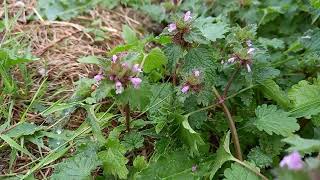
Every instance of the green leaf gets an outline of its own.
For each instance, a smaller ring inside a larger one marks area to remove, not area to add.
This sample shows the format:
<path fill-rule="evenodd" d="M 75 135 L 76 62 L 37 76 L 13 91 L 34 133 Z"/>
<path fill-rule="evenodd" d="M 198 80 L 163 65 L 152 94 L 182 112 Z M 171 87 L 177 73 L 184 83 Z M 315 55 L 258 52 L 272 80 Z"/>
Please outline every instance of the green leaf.
<path fill-rule="evenodd" d="M 311 1 L 311 5 L 315 8 L 320 9 L 320 0 L 309 0 Z"/>
<path fill-rule="evenodd" d="M 295 135 L 293 136 L 291 136 L 284 139 L 282 141 L 287 143 L 291 145 L 291 147 L 286 150 L 290 151 L 290 152 L 295 150 L 300 152 L 302 153 L 306 153 L 319 152 L 320 150 L 320 140 L 310 139 L 306 139 L 299 137 L 301 136 Z"/>
<path fill-rule="evenodd" d="M 99 85 L 94 92 L 91 93 L 91 97 L 93 97 L 94 98 L 96 102 L 98 102 L 102 100 L 107 97 L 112 89 L 114 89 L 114 85 L 112 84 L 108 81 L 102 81 Z"/>
<path fill-rule="evenodd" d="M 103 163 L 103 165 L 104 173 L 109 174 L 113 174 L 111 175 L 117 176 L 121 179 L 126 179 L 129 172 L 126 166 L 128 160 L 124 155 L 126 151 L 125 149 L 120 143 L 118 139 L 114 139 L 109 137 L 107 141 L 107 150 L 99 152 L 98 154 L 99 158 Z"/>
<path fill-rule="evenodd" d="M 139 89 L 135 89 L 132 87 L 127 88 L 123 93 L 118 96 L 118 100 L 122 103 L 125 104 L 129 103 L 130 104 L 130 108 L 137 108 L 141 110 L 145 108 L 149 103 L 150 102 L 150 98 L 152 95 L 152 93 L 149 87 L 145 85 L 142 85 Z"/>
<path fill-rule="evenodd" d="M 101 64 L 99 59 L 95 56 L 85 56 L 87 57 L 82 57 L 78 59 L 78 62 L 82 63 L 93 64 L 99 65 Z"/>
<path fill-rule="evenodd" d="M 153 5 L 145 5 L 141 7 L 142 11 L 146 12 L 151 18 L 153 20 L 157 22 L 161 22 L 165 19 L 166 15 L 166 10 L 163 6 L 159 5 L 151 4 Z"/>
<path fill-rule="evenodd" d="M 42 127 L 37 126 L 37 125 L 26 122 L 22 122 L 24 123 L 21 123 L 12 129 L 10 130 L 6 133 L 4 134 L 7 135 L 9 137 L 14 138 L 18 138 L 22 136 L 31 135 L 38 131 L 42 129 Z"/>
<path fill-rule="evenodd" d="M 211 23 L 205 24 L 204 26 L 200 28 L 201 31 L 206 38 L 214 42 L 215 41 L 218 39 L 224 38 L 225 36 L 223 35 L 229 31 L 229 29 L 225 23 L 220 22 L 218 23 L 213 24 Z"/>
<path fill-rule="evenodd" d="M 139 172 L 143 169 L 147 167 L 148 165 L 144 157 L 145 156 L 140 156 L 140 155 L 136 157 L 133 162 L 133 166 L 136 171 Z"/>
<path fill-rule="evenodd" d="M 122 36 L 126 43 L 129 44 L 133 43 L 137 41 L 138 41 L 137 35 L 136 34 L 128 25 L 124 25 L 122 28 Z"/>
<path fill-rule="evenodd" d="M 294 108 L 290 111 L 291 115 L 291 116 L 298 117 L 302 117 L 306 116 L 317 115 L 320 111 L 320 83 L 311 84 L 307 81 L 306 80 L 302 80 L 297 84 L 295 85 L 289 90 L 288 95 L 290 99 L 293 103 L 294 104 Z"/>
<path fill-rule="evenodd" d="M 260 147 L 259 148 L 258 146 L 252 149 L 251 149 L 248 155 L 248 161 L 252 162 L 253 163 L 260 168 L 265 168 L 271 166 L 273 161 L 271 156 L 263 152 Z"/>
<path fill-rule="evenodd" d="M 207 39 L 200 30 L 199 28 L 192 28 L 191 31 L 183 36 L 185 40 L 186 41 L 190 43 L 207 44 L 209 44 L 209 41 Z"/>
<path fill-rule="evenodd" d="M 276 134 L 284 136 L 288 136 L 299 129 L 299 124 L 298 124 L 296 119 L 288 116 L 291 114 L 280 109 L 277 109 L 277 106 L 273 105 L 269 105 L 263 104 L 265 105 L 259 106 L 257 107 L 255 112 L 257 117 L 253 123 L 260 131 L 264 131 L 268 133 L 269 135 Z"/>
<path fill-rule="evenodd" d="M 163 48 L 163 50 L 165 54 L 168 59 L 168 68 L 171 73 L 174 69 L 175 69 L 176 65 L 181 58 L 183 57 L 184 53 L 184 51 L 181 46 L 174 44 L 169 44 Z"/>
<path fill-rule="evenodd" d="M 258 42 L 262 44 L 262 47 L 263 45 L 266 49 L 268 47 L 272 47 L 274 49 L 283 49 L 285 47 L 284 43 L 285 42 L 281 40 L 276 38 L 271 39 L 259 37 L 258 41 L 260 41 Z"/>
<path fill-rule="evenodd" d="M 167 64 L 167 58 L 160 48 L 155 48 L 150 51 L 150 52 L 147 56 L 144 63 L 143 70 L 144 72 L 149 73 L 153 70 L 156 69 L 161 68 L 165 65 Z"/>
<path fill-rule="evenodd" d="M 160 180 L 164 179 L 169 180 L 193 180 L 195 175 L 192 172 L 192 167 L 196 162 L 188 157 L 188 156 L 187 152 L 183 151 L 178 151 L 172 153 L 163 155 L 155 162 L 151 162 L 147 168 L 142 170 L 141 172 L 137 174 L 137 179 L 142 180 L 149 180 L 151 179 L 156 180 Z"/>
<path fill-rule="evenodd" d="M 134 149 L 137 149 L 143 147 L 144 138 L 143 137 L 139 132 L 131 132 L 127 134 L 124 137 L 122 142 L 120 143 L 123 145 L 130 151 Z"/>
<path fill-rule="evenodd" d="M 246 168 L 236 163 L 232 163 L 230 168 L 226 169 L 224 172 L 224 176 L 225 176 L 224 180 L 236 180 L 234 179 L 241 180 L 260 180 L 260 178 L 252 172 Z"/>
<path fill-rule="evenodd" d="M 84 151 L 79 153 L 69 158 L 62 162 L 57 164 L 54 169 L 54 172 L 50 179 L 55 180 L 67 179 L 70 180 L 76 180 L 80 179 L 82 180 L 86 180 L 91 178 L 91 171 L 95 169 L 100 163 L 95 148 L 91 148 L 89 147 Z"/>
<path fill-rule="evenodd" d="M 289 98 L 287 96 L 284 91 L 282 91 L 276 82 L 270 79 L 267 79 L 267 80 L 260 82 L 259 83 L 261 87 L 260 89 L 265 96 L 270 99 L 275 101 L 280 106 L 285 109 L 287 109 L 291 106 Z"/>

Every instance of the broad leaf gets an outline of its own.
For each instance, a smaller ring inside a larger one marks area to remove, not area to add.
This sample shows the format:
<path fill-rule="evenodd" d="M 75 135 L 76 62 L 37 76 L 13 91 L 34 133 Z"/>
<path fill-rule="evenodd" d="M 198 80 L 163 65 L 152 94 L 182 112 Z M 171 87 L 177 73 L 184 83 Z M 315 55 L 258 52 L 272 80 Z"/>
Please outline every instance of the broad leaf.
<path fill-rule="evenodd" d="M 260 180 L 260 178 L 248 169 L 236 163 L 232 163 L 230 168 L 226 169 L 224 172 L 224 176 L 225 176 L 224 180 L 236 180 L 234 179 L 241 180 Z"/>
<path fill-rule="evenodd" d="M 143 70 L 144 72 L 149 73 L 153 70 L 155 69 L 162 68 L 167 62 L 167 58 L 163 52 L 159 48 L 155 48 L 150 51 L 150 52 L 147 56 L 144 63 Z"/>
<path fill-rule="evenodd" d="M 259 106 L 257 107 L 255 112 L 257 117 L 254 122 L 254 124 L 260 131 L 264 131 L 268 133 L 269 135 L 276 134 L 284 136 L 288 136 L 299 129 L 299 124 L 298 124 L 296 119 L 292 117 L 289 117 L 290 113 L 289 113 L 277 108 L 277 106 L 273 105 L 269 105 L 263 104 L 265 105 Z"/>
<path fill-rule="evenodd" d="M 285 142 L 291 145 L 290 149 L 289 147 L 288 150 L 289 151 L 294 151 L 294 150 L 298 151 L 302 153 L 306 153 L 319 152 L 320 150 L 320 140 L 310 139 L 306 139 L 299 137 L 301 136 L 295 135 L 293 136 L 288 137 L 284 139 L 283 138 L 283 142 Z"/>
<path fill-rule="evenodd" d="M 150 97 L 152 96 L 152 92 L 151 92 L 149 87 L 145 85 L 142 85 L 139 89 L 135 89 L 132 87 L 127 88 L 123 93 L 119 95 L 119 98 L 118 98 L 121 103 L 125 104 L 129 103 L 130 107 L 130 108 L 137 109 L 137 108 L 141 110 L 145 108 L 149 103 L 150 101 Z"/>
<path fill-rule="evenodd" d="M 210 23 L 206 24 L 202 27 L 200 29 L 204 36 L 208 39 L 214 42 L 215 41 L 218 39 L 224 38 L 225 36 L 223 35 L 229 31 L 229 27 L 228 29 L 227 24 L 220 22 L 221 23 L 216 23 L 214 24 Z"/>
<path fill-rule="evenodd" d="M 126 43 L 130 44 L 135 42 L 139 40 L 138 39 L 136 33 L 127 25 L 125 25 L 121 28 L 123 29 L 122 36 Z"/>

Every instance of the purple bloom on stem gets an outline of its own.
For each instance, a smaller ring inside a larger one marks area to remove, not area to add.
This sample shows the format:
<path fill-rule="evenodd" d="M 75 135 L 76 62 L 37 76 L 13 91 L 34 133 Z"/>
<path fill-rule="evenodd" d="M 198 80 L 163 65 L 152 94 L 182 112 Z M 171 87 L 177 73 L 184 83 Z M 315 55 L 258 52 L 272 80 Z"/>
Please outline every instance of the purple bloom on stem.
<path fill-rule="evenodd" d="M 134 88 L 137 88 L 135 89 L 139 88 L 142 81 L 140 78 L 134 77 L 136 78 L 130 78 L 130 80 Z"/>
<path fill-rule="evenodd" d="M 189 91 L 190 87 L 189 85 L 184 85 L 181 90 L 182 93 L 187 93 Z"/>
<path fill-rule="evenodd" d="M 102 74 L 98 74 L 94 76 L 94 80 L 98 81 L 97 82 L 101 81 L 104 77 Z"/>
<path fill-rule="evenodd" d="M 118 56 L 117 55 L 113 55 L 112 58 L 112 62 L 115 63 L 116 63 L 116 62 L 118 58 Z"/>
<path fill-rule="evenodd" d="M 128 68 L 129 64 L 128 66 L 128 63 L 125 62 L 121 64 L 123 68 Z"/>
<path fill-rule="evenodd" d="M 249 48 L 247 52 L 247 54 L 253 54 L 255 50 L 255 48 Z"/>
<path fill-rule="evenodd" d="M 200 71 L 198 70 L 194 70 L 196 71 L 193 71 L 194 76 L 199 77 L 200 75 Z"/>
<path fill-rule="evenodd" d="M 287 169 L 295 170 L 299 170 L 303 168 L 303 163 L 302 159 L 300 155 L 297 151 L 295 151 L 290 154 L 286 156 L 281 160 L 280 165 L 282 167 L 288 166 L 287 167 L 289 168 Z"/>
<path fill-rule="evenodd" d="M 139 64 L 135 64 L 132 68 L 132 71 L 136 73 L 139 72 L 139 73 L 142 72 L 141 68 L 139 67 L 140 65 Z"/>
<path fill-rule="evenodd" d="M 121 94 L 122 93 L 124 89 L 121 82 L 119 81 L 118 80 L 115 84 L 116 92 L 116 94 Z"/>
<path fill-rule="evenodd" d="M 192 12 L 188 11 L 184 14 L 184 21 L 186 22 L 192 19 L 191 13 Z"/>
<path fill-rule="evenodd" d="M 228 63 L 233 63 L 236 59 L 237 58 L 233 57 L 228 59 Z"/>
<path fill-rule="evenodd" d="M 169 26 L 168 31 L 171 32 L 172 32 L 177 29 L 176 24 L 174 23 L 173 23 L 169 24 Z"/>
<path fill-rule="evenodd" d="M 197 165 L 193 165 L 192 168 L 192 172 L 195 172 L 197 169 Z"/>
<path fill-rule="evenodd" d="M 252 71 L 250 65 L 248 64 L 246 64 L 247 70 L 249 73 Z"/>

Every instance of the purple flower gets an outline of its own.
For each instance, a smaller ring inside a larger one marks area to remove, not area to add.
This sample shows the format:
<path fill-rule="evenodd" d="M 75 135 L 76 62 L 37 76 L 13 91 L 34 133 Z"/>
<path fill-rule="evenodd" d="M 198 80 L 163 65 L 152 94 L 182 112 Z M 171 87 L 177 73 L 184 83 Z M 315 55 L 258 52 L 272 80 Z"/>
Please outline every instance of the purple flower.
<path fill-rule="evenodd" d="M 191 13 L 192 12 L 188 11 L 184 14 L 184 21 L 186 22 L 192 19 Z"/>
<path fill-rule="evenodd" d="M 176 24 L 174 23 L 173 23 L 169 24 L 169 26 L 168 31 L 171 32 L 172 32 L 177 29 Z"/>
<path fill-rule="evenodd" d="M 116 94 L 121 94 L 124 90 L 124 89 L 121 82 L 119 81 L 118 80 L 115 84 L 116 92 Z"/>
<path fill-rule="evenodd" d="M 189 85 L 184 85 L 181 90 L 182 93 L 187 93 L 189 91 L 190 87 Z"/>
<path fill-rule="evenodd" d="M 248 47 L 252 47 L 252 41 L 251 40 L 247 40 L 246 43 Z"/>
<path fill-rule="evenodd" d="M 130 78 L 130 80 L 134 88 L 139 88 L 142 81 L 140 78 L 134 77 L 136 78 Z"/>
<path fill-rule="evenodd" d="M 124 68 L 128 68 L 129 67 L 128 63 L 125 62 L 120 65 Z"/>
<path fill-rule="evenodd" d="M 200 71 L 198 70 L 194 70 L 196 71 L 193 71 L 194 76 L 199 77 L 200 75 Z"/>
<path fill-rule="evenodd" d="M 251 54 L 252 56 L 253 52 L 254 54 L 255 48 L 249 48 L 247 52 L 247 54 Z"/>
<path fill-rule="evenodd" d="M 118 56 L 117 55 L 113 55 L 112 58 L 112 62 L 115 63 L 116 63 L 116 62 L 118 58 Z"/>
<path fill-rule="evenodd" d="M 140 72 L 138 73 L 142 72 L 141 68 L 139 67 L 140 65 L 139 64 L 135 64 L 132 68 L 132 71 L 136 73 L 137 73 Z"/>
<path fill-rule="evenodd" d="M 193 165 L 192 168 L 192 172 L 195 172 L 197 169 L 197 165 Z"/>
<path fill-rule="evenodd" d="M 228 63 L 235 63 L 233 62 L 237 59 L 235 57 L 231 57 L 233 58 L 229 58 L 228 61 L 227 59 Z"/>
<path fill-rule="evenodd" d="M 246 64 L 247 70 L 249 73 L 252 71 L 250 65 L 248 64 Z"/>
<path fill-rule="evenodd" d="M 287 169 L 295 170 L 299 170 L 303 168 L 303 162 L 301 157 L 299 153 L 300 152 L 295 151 L 290 154 L 286 156 L 281 160 L 280 165 L 282 167 L 288 166 L 287 167 L 289 168 Z"/>
<path fill-rule="evenodd" d="M 94 80 L 98 81 L 97 82 L 101 81 L 104 77 L 102 74 L 98 74 L 94 76 Z"/>
<path fill-rule="evenodd" d="M 111 81 L 115 80 L 115 75 L 110 75 L 109 78 Z"/>

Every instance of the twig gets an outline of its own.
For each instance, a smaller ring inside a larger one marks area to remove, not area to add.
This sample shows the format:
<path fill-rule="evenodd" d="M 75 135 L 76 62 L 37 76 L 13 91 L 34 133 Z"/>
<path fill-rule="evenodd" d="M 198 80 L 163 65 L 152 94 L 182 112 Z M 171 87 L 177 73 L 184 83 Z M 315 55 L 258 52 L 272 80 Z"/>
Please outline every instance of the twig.
<path fill-rule="evenodd" d="M 237 132 L 236 127 L 230 112 L 227 106 L 225 105 L 224 100 L 220 95 L 216 88 L 214 87 L 213 86 L 213 90 L 218 99 L 222 106 L 224 112 L 228 120 L 228 124 L 232 135 L 232 139 L 234 144 L 234 146 L 236 153 L 236 158 L 240 160 L 241 161 L 243 161 L 241 149 L 239 141 L 239 138 Z"/>
<path fill-rule="evenodd" d="M 124 108 L 125 116 L 126 128 L 127 126 L 127 132 L 130 132 L 130 108 L 129 104 L 126 104 Z"/>

